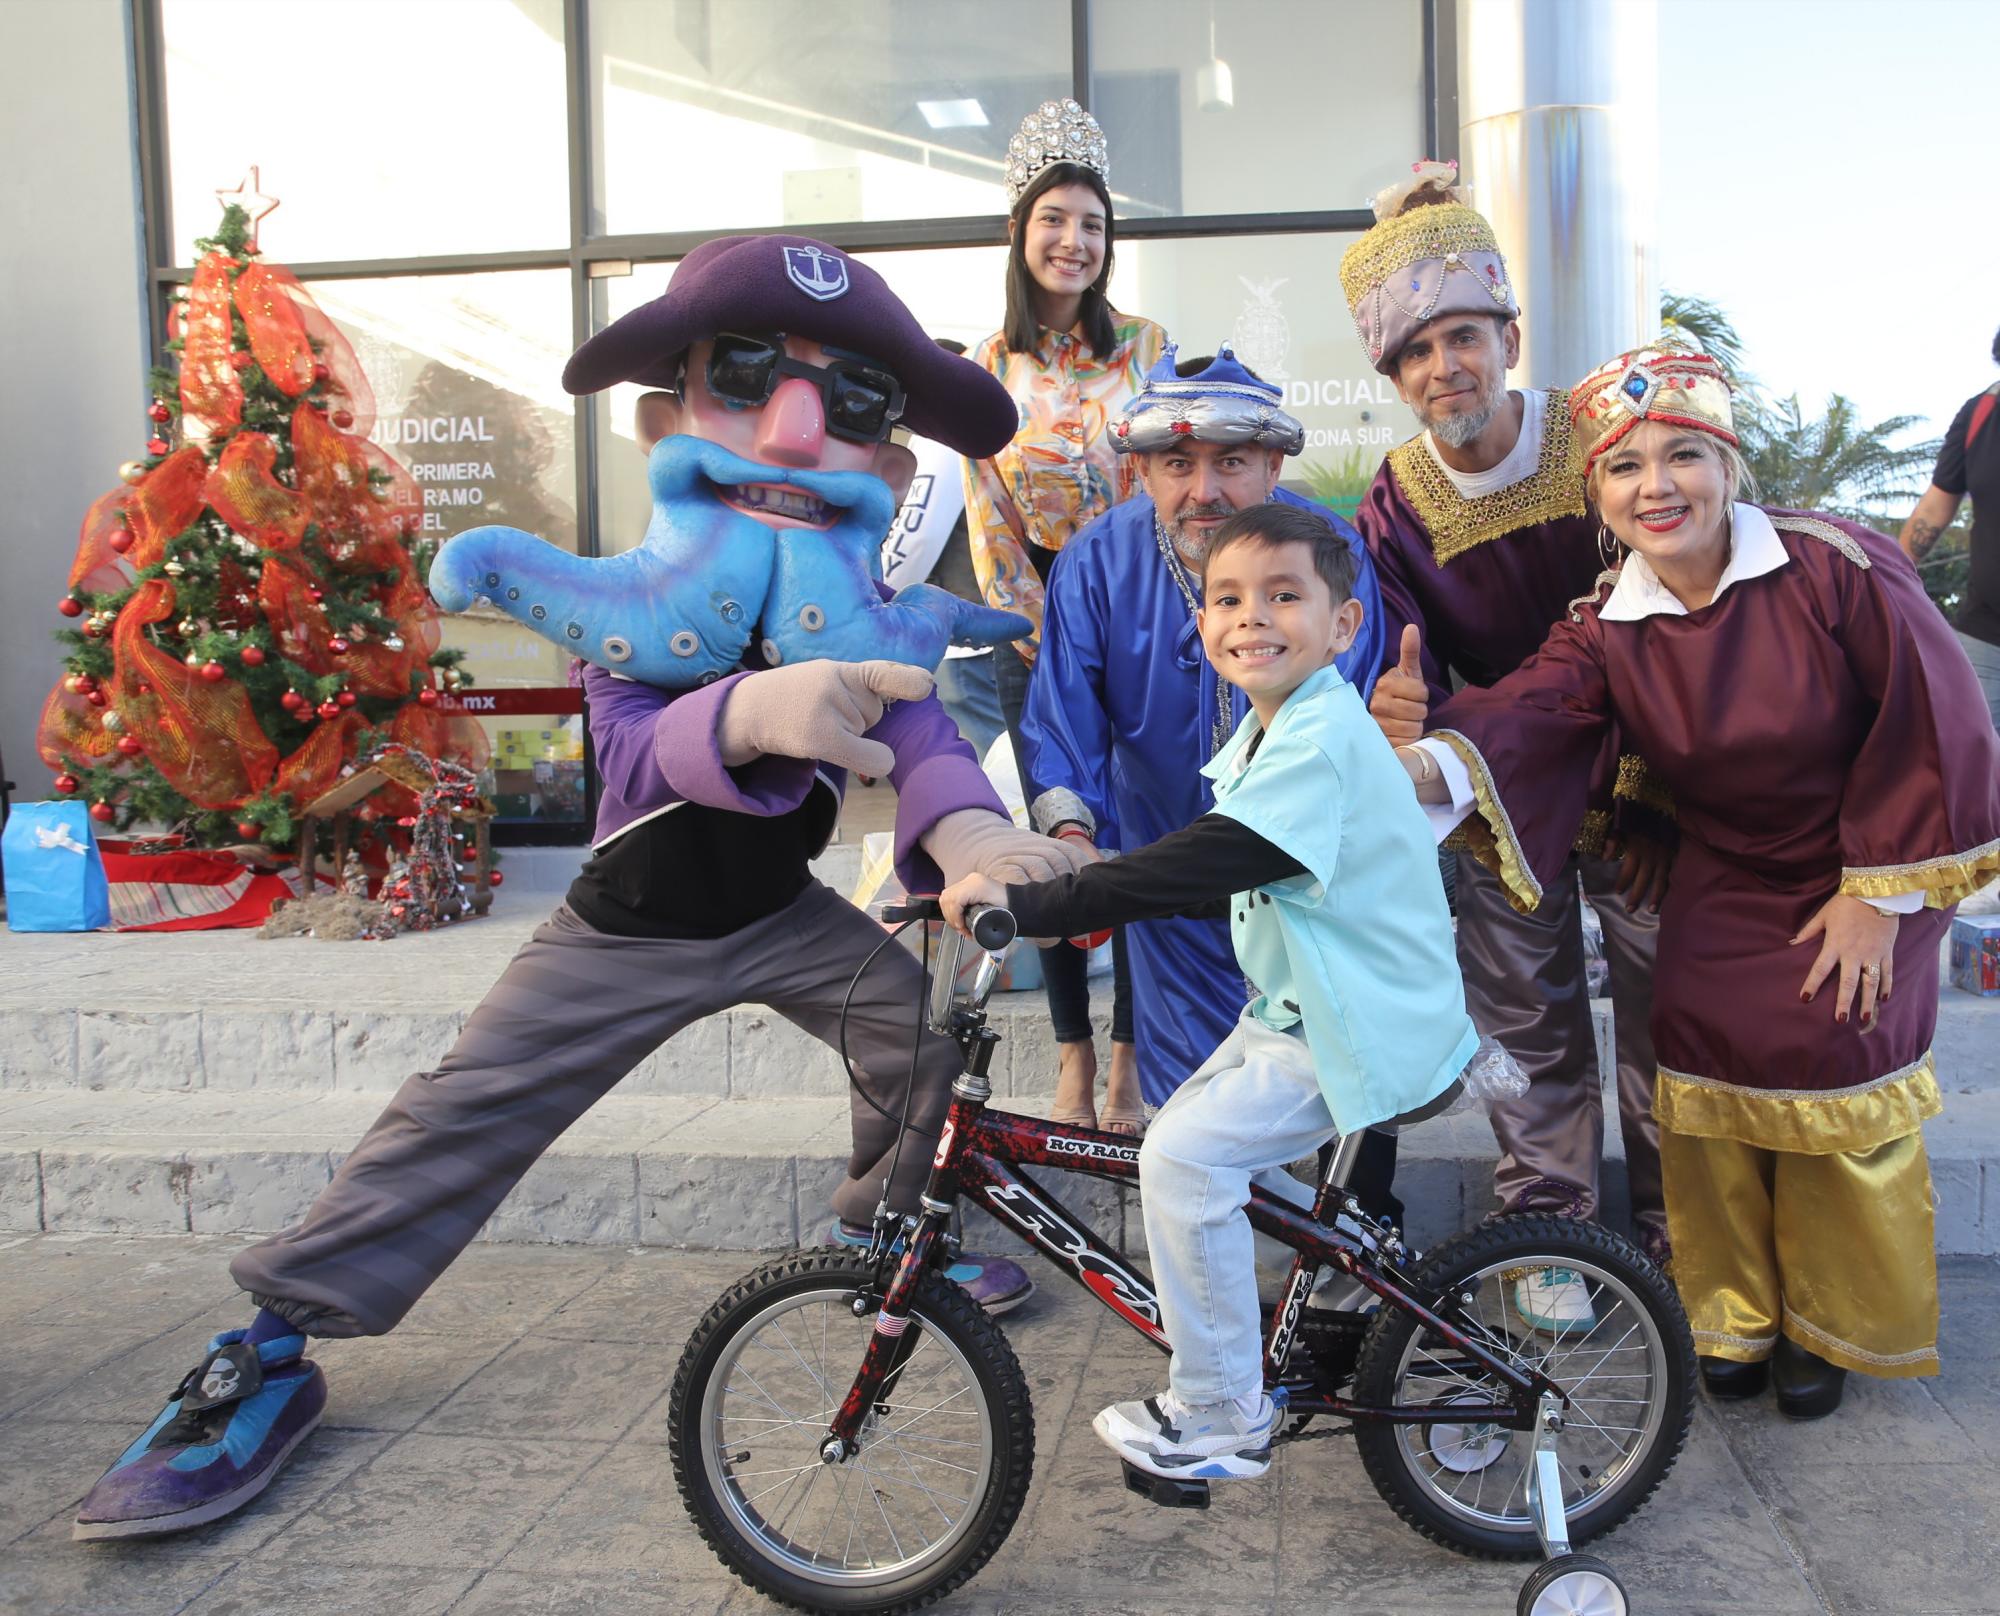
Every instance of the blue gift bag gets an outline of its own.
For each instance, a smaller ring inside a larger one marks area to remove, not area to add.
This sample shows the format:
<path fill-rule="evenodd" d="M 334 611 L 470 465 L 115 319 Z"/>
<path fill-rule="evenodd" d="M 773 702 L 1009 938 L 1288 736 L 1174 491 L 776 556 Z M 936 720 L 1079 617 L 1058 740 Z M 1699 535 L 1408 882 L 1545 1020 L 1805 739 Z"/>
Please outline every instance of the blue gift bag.
<path fill-rule="evenodd" d="M 110 924 L 107 880 L 86 807 L 82 802 L 52 801 L 15 805 L 0 841 L 0 859 L 4 860 L 8 928 L 23 932 L 87 932 Z"/>

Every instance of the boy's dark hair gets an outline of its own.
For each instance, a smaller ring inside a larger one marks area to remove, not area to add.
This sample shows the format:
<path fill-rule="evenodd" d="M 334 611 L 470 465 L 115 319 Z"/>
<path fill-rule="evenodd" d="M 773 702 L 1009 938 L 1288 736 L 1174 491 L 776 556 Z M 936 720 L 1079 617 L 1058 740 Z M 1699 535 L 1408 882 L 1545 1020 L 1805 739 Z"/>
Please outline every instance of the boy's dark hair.
<path fill-rule="evenodd" d="M 1234 544 L 1254 543 L 1269 547 L 1301 543 L 1311 549 L 1313 569 L 1327 585 L 1336 607 L 1352 597 L 1359 565 L 1350 545 L 1325 516 L 1308 508 L 1278 503 L 1264 503 L 1236 512 L 1216 527 L 1204 558 L 1202 573 L 1205 582 L 1219 555 Z"/>
<path fill-rule="evenodd" d="M 2000 331 L 1996 331 L 1992 349 L 1992 356 L 1996 364 L 2000 364 Z"/>

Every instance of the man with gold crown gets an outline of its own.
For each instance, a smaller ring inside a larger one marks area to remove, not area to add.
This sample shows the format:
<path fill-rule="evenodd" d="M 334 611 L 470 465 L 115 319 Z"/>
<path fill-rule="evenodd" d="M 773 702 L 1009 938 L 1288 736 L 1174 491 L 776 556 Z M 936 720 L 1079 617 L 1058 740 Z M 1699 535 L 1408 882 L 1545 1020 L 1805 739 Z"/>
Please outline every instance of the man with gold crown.
<path fill-rule="evenodd" d="M 1417 415 L 1425 431 L 1388 454 L 1356 517 L 1378 566 L 1385 612 L 1385 667 L 1370 706 L 1392 742 L 1416 740 L 1423 703 L 1442 701 L 1456 681 L 1489 687 L 1527 659 L 1607 563 L 1573 463 L 1567 392 L 1507 388 L 1506 373 L 1519 359 L 1518 301 L 1489 221 L 1457 199 L 1455 164 L 1424 163 L 1376 199 L 1378 222 L 1346 252 L 1342 286 L 1370 360 Z M 1638 758 L 1622 758 L 1608 734 L 1593 809 L 1570 857 L 1532 913 L 1517 913 L 1495 875 L 1461 852 L 1457 872 L 1458 955 L 1474 1022 L 1501 1041 L 1531 1075 L 1529 1094 L 1490 1109 L 1502 1153 L 1495 1182 L 1504 1210 L 1598 1216 L 1604 1116 L 1582 941 L 1582 898 L 1600 920 L 1615 1013 L 1618 1104 L 1635 1229 L 1648 1254 L 1664 1262 L 1668 1247 L 1652 1096 L 1651 983 L 1665 854 L 1642 825 L 1649 792 Z M 1548 1331 L 1587 1328 L 1592 1318 L 1588 1289 L 1564 1269 L 1540 1269 L 1517 1280 L 1515 1302 L 1526 1323 Z"/>
<path fill-rule="evenodd" d="M 2000 873 L 2000 749 L 1966 657 L 1895 542 L 1845 519 L 1748 503 L 1726 378 L 1710 356 L 1668 341 L 1616 357 L 1576 386 L 1569 407 L 1588 498 L 1627 558 L 1559 620 L 1535 657 L 1488 689 L 1467 688 L 1417 719 L 1430 733 L 1398 751 L 1420 797 L 1444 823 L 1469 812 L 1470 841 L 1524 907 L 1563 877 L 1607 736 L 1615 725 L 1673 795 L 1681 834 L 1674 880 L 1662 907 L 1652 1030 L 1659 1059 L 1656 1102 L 1677 1282 L 1711 1394 L 1750 1398 L 1771 1384 L 1782 1414 L 1814 1419 L 1838 1407 L 1848 1372 L 1894 1377 L 1936 1374 L 1938 1307 L 1930 1181 L 1921 1123 L 1942 1109 L 1933 1056 L 1941 945 L 1958 900 Z"/>

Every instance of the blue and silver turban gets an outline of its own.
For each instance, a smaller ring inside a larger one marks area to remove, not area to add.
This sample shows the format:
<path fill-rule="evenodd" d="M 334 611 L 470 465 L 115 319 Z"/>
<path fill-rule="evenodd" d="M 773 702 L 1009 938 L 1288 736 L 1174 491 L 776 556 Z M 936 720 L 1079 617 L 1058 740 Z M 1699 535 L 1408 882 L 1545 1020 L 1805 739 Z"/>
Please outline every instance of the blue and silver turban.
<path fill-rule="evenodd" d="M 1260 378 L 1241 364 L 1225 343 L 1207 369 L 1186 378 L 1177 373 L 1177 348 L 1170 344 L 1146 378 L 1145 385 L 1113 428 L 1113 442 L 1119 453 L 1153 453 L 1186 439 L 1225 444 L 1253 443 L 1295 456 L 1304 448 L 1304 427 L 1281 407 L 1282 389 Z"/>

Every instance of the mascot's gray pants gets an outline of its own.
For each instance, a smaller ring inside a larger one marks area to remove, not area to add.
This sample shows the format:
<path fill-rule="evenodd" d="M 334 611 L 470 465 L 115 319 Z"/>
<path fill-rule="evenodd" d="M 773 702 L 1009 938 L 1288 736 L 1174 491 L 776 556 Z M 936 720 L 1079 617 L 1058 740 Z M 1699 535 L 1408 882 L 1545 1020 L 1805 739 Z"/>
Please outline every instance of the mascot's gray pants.
<path fill-rule="evenodd" d="M 231 1264 L 232 1277 L 257 1300 L 316 1337 L 371 1335 L 390 1331 L 459 1253 L 546 1148 L 656 1047 L 695 1020 L 745 1001 L 760 1002 L 825 1043 L 836 1044 L 842 999 L 859 964 L 884 936 L 875 921 L 817 882 L 786 908 L 720 939 L 645 939 L 599 934 L 563 906 L 535 932 L 476 1010 L 440 1067 L 408 1079 L 297 1227 L 246 1249 Z M 862 1083 L 890 1116 L 899 1116 L 922 994 L 921 965 L 893 944 L 881 952 L 855 989 L 848 1015 L 847 1043 Z M 888 1200 L 899 1211 L 915 1209 L 961 1063 L 954 1044 L 924 1031 L 910 1110 L 912 1126 Z M 870 1223 L 895 1143 L 896 1127 L 854 1095 L 851 1157 L 831 1203 L 838 1216 Z"/>

